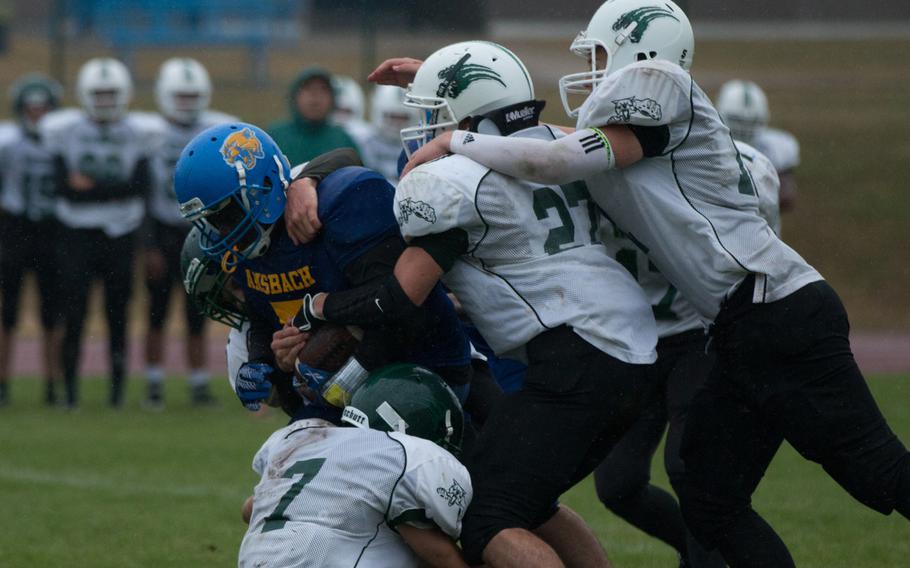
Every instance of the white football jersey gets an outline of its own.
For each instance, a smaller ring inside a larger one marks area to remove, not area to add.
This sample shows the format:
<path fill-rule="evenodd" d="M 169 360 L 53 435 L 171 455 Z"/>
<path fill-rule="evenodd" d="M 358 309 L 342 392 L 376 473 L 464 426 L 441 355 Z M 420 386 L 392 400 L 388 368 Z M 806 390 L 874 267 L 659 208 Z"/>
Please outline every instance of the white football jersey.
<path fill-rule="evenodd" d="M 703 327 L 703 323 L 694 307 L 663 276 L 642 250 L 619 229 L 607 219 L 601 227 L 601 238 L 609 253 L 618 261 L 627 268 L 640 285 L 651 304 L 657 326 L 658 337 L 663 338 Z M 779 232 L 780 218 L 778 205 L 779 181 L 773 166 L 767 158 L 746 143 L 735 142 L 740 152 L 745 166 L 755 183 L 760 200 L 759 211 L 775 232 Z"/>
<path fill-rule="evenodd" d="M 157 221 L 173 226 L 190 226 L 180 213 L 173 185 L 174 169 L 183 149 L 197 134 L 210 127 L 227 122 L 236 121 L 237 117 L 214 111 L 205 111 L 194 125 L 184 126 L 173 123 L 158 115 L 156 128 L 160 134 L 153 141 L 151 163 L 152 186 L 149 198 L 149 215 Z"/>
<path fill-rule="evenodd" d="M 243 364 L 249 361 L 248 341 L 250 328 L 250 321 L 245 321 L 242 325 L 240 330 L 231 327 L 226 346 L 226 354 L 228 373 L 228 378 L 232 392 L 236 392 L 236 381 L 239 371 Z"/>
<path fill-rule="evenodd" d="M 122 182 L 131 178 L 140 160 L 149 158 L 149 150 L 156 133 L 146 114 L 129 114 L 120 121 L 102 126 L 92 120 L 83 112 L 75 113 L 66 108 L 61 114 L 42 121 L 42 139 L 51 153 L 62 157 L 68 171 L 79 171 L 95 179 Z M 138 229 L 142 222 L 145 211 L 145 198 L 141 196 L 133 196 L 101 202 L 76 203 L 59 196 L 56 201 L 56 215 L 62 223 L 71 228 L 101 229 L 111 238 L 119 237 Z"/>
<path fill-rule="evenodd" d="M 456 540 L 460 534 L 462 518 L 473 494 L 468 472 L 451 454 L 431 442 L 403 434 L 356 428 L 338 427 L 319 419 L 296 421 L 272 434 L 253 459 L 253 470 L 262 477 L 254 490 L 252 517 L 239 551 L 239 567 L 244 568 L 353 568 L 416 568 L 419 560 L 393 528 L 402 523 L 424 528 L 437 527 Z"/>
<path fill-rule="evenodd" d="M 779 173 L 789 172 L 800 165 L 800 147 L 796 138 L 791 134 L 782 130 L 768 127 L 759 130 L 751 144 L 769 159 Z"/>
<path fill-rule="evenodd" d="M 0 132 L 0 159 L 4 165 L 0 190 L 0 208 L 16 216 L 21 216 L 35 222 L 54 217 L 55 195 L 54 163 L 53 156 L 37 136 L 28 135 L 24 129 L 16 125 L 12 130 Z"/>
<path fill-rule="evenodd" d="M 403 149 L 400 139 L 389 139 L 376 132 L 374 136 L 364 141 L 361 147 L 362 158 L 365 166 L 376 171 L 385 177 L 394 187 L 399 181 L 398 162 Z"/>
<path fill-rule="evenodd" d="M 655 361 L 656 330 L 651 310 L 640 288 L 621 265 L 611 258 L 598 238 L 599 213 L 584 183 L 577 182 L 559 187 L 550 187 L 508 177 L 461 156 L 452 156 L 422 165 L 410 173 L 397 187 L 394 208 L 403 236 L 408 239 L 459 228 L 468 234 L 469 250 L 443 278 L 494 351 L 501 355 L 523 346 L 543 331 L 565 324 L 598 349 L 628 363 L 643 364 Z M 544 125 L 512 134 L 551 140 L 560 135 Z"/>
<path fill-rule="evenodd" d="M 714 319 L 724 298 L 734 290 L 750 272 L 756 274 L 753 302 L 773 302 L 823 277 L 775 235 L 766 221 L 759 216 L 759 191 L 734 144 L 731 135 L 708 98 L 683 69 L 669 61 L 651 60 L 634 63 L 606 77 L 581 106 L 577 128 L 619 124 L 666 127 L 669 140 L 663 155 L 644 159 L 627 168 L 608 170 L 586 180 L 592 196 L 619 229 L 636 242 L 665 277 L 672 282 L 707 322 Z"/>

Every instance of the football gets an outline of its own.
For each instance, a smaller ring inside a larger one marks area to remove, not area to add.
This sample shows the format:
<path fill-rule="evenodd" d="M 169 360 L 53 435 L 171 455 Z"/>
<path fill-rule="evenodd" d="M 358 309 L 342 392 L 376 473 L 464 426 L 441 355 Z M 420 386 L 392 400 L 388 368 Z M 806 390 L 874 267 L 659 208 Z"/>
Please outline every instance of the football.
<path fill-rule="evenodd" d="M 299 361 L 311 367 L 331 372 L 337 372 L 354 352 L 359 344 L 357 329 L 338 324 L 325 323 L 314 332 L 297 357 Z"/>

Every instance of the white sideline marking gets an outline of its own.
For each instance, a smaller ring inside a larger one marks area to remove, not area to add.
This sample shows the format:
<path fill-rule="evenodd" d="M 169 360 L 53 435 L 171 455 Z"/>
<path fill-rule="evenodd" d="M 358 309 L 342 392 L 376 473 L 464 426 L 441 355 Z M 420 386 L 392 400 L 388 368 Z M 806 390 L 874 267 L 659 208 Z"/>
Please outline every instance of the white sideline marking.
<path fill-rule="evenodd" d="M 133 483 L 126 480 L 83 473 L 64 472 L 60 473 L 28 468 L 14 468 L 0 465 L 0 480 L 16 481 L 42 485 L 51 485 L 113 493 L 124 496 L 137 495 L 162 495 L 178 497 L 214 497 L 227 500 L 243 499 L 245 495 L 241 492 L 234 491 L 219 487 L 195 485 L 180 485 Z"/>

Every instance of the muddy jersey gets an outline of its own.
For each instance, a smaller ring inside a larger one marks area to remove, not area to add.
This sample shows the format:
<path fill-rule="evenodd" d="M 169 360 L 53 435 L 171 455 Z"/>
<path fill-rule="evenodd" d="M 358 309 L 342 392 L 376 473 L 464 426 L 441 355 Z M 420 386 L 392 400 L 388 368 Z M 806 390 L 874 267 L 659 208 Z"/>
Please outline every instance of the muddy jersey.
<path fill-rule="evenodd" d="M 638 245 L 666 278 L 685 296 L 706 323 L 714 318 L 723 300 L 752 272 L 756 275 L 752 302 L 773 302 L 823 277 L 776 236 L 759 212 L 759 191 L 728 131 L 706 95 L 683 69 L 670 62 L 653 60 L 634 63 L 612 74 L 600 83 L 581 108 L 577 128 L 620 124 L 649 127 L 666 140 L 663 153 L 622 169 L 607 170 L 586 180 L 593 199 L 604 209 L 613 224 Z"/>
<path fill-rule="evenodd" d="M 416 556 L 394 529 L 402 523 L 424 528 L 437 527 L 454 539 L 458 538 L 464 513 L 472 497 L 471 481 L 465 468 L 447 451 L 428 441 L 403 434 L 336 426 L 319 419 L 308 419 L 295 422 L 275 432 L 255 455 L 252 468 L 261 477 L 254 491 L 251 521 L 239 551 L 239 567 L 244 568 L 416 568 L 419 564 Z"/>
<path fill-rule="evenodd" d="M 599 213 L 583 182 L 552 187 L 512 178 L 491 170 L 463 156 L 450 156 L 418 167 L 399 184 L 395 197 L 395 211 L 403 237 L 409 239 L 461 228 L 468 236 L 468 250 L 443 277 L 444 284 L 458 297 L 473 323 L 498 355 L 515 350 L 545 330 L 566 324 L 585 340 L 605 353 L 629 363 L 652 363 L 655 359 L 656 331 L 650 308 L 641 290 L 623 267 L 608 255 L 598 236 Z M 512 135 L 552 140 L 559 134 L 541 125 Z"/>
<path fill-rule="evenodd" d="M 156 127 L 159 133 L 152 147 L 150 164 L 151 168 L 152 184 L 148 205 L 149 209 L 148 213 L 153 219 L 169 225 L 190 227 L 180 213 L 173 185 L 174 170 L 183 148 L 198 134 L 207 128 L 227 122 L 236 121 L 237 118 L 220 112 L 208 111 L 203 113 L 195 124 L 188 126 L 181 125 L 171 122 L 160 116 L 156 117 L 158 121 Z"/>

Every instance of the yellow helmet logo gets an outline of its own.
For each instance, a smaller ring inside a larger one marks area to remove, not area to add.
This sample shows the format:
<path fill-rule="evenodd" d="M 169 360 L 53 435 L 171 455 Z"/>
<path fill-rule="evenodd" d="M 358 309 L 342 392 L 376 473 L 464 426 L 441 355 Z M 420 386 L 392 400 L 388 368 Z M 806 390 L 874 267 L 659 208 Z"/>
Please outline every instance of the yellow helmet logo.
<path fill-rule="evenodd" d="M 233 166 L 238 159 L 247 170 L 254 168 L 258 159 L 264 158 L 264 154 L 261 141 L 257 137 L 255 133 L 252 129 L 245 127 L 241 131 L 230 134 L 225 140 L 221 148 L 221 153 L 225 161 L 228 165 Z"/>

